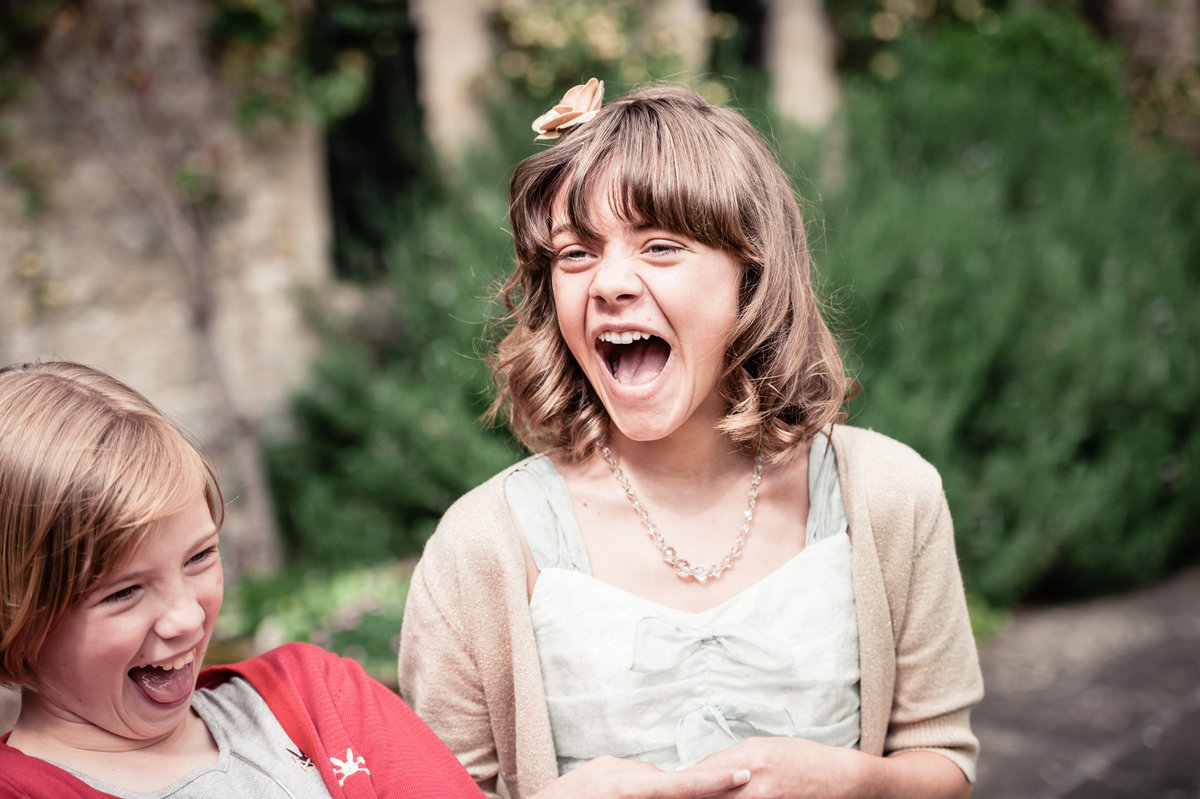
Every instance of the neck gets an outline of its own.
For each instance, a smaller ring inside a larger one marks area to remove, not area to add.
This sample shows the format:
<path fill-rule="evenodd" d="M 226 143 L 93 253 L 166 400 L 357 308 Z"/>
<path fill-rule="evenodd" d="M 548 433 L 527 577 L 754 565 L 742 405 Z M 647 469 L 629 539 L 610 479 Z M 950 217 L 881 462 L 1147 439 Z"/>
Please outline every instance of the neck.
<path fill-rule="evenodd" d="M 195 768 L 216 763 L 219 757 L 219 750 L 206 725 L 194 711 L 190 711 L 181 722 L 163 735 L 150 738 L 130 738 L 115 734 L 82 720 L 61 723 L 48 727 L 23 721 L 23 712 L 6 743 L 24 754 L 60 765 L 137 793 L 155 792 L 181 779 Z"/>
<path fill-rule="evenodd" d="M 614 429 L 608 445 L 615 457 L 631 471 L 637 475 L 640 482 L 678 487 L 675 490 L 706 491 L 714 484 L 727 482 L 733 474 L 740 475 L 752 467 L 754 455 L 738 451 L 725 436 L 716 431 L 704 436 L 672 437 L 651 441 L 633 441 Z"/>
<path fill-rule="evenodd" d="M 22 699 L 22 708 L 7 743 L 26 754 L 48 760 L 70 764 L 81 756 L 107 756 L 138 752 L 148 752 L 159 749 L 169 751 L 175 747 L 188 746 L 194 726 L 204 724 L 193 711 L 186 714 L 181 722 L 163 734 L 151 737 L 139 738 L 121 736 L 73 715 L 58 712 L 34 692 L 26 690 Z"/>

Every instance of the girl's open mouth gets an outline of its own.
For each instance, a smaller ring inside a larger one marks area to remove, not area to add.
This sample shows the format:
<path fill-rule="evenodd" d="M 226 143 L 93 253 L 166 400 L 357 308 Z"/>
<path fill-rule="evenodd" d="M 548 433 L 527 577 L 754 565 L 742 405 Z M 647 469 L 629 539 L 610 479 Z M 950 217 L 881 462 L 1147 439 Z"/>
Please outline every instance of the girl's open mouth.
<path fill-rule="evenodd" d="M 194 685 L 194 670 L 195 650 L 170 662 L 135 667 L 129 670 L 128 675 L 152 701 L 165 705 L 177 703 L 190 695 Z"/>
<path fill-rule="evenodd" d="M 597 339 L 596 350 L 602 361 L 606 363 L 611 374 L 619 383 L 630 385 L 642 385 L 652 381 L 664 370 L 672 349 L 666 341 L 649 333 L 627 331 L 604 333 Z"/>

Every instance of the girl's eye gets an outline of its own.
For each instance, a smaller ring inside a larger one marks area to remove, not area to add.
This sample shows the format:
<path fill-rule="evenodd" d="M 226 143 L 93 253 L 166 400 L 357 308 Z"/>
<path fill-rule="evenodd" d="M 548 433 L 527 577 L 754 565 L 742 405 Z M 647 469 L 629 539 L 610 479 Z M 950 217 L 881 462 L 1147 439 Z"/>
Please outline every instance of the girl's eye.
<path fill-rule="evenodd" d="M 113 604 L 123 602 L 132 599 L 138 587 L 137 585 L 126 587 L 106 596 L 102 601 L 104 603 Z"/>
<path fill-rule="evenodd" d="M 188 564 L 200 564 L 205 562 L 217 555 L 218 549 L 216 546 L 212 546 L 198 553 L 188 560 Z"/>
<path fill-rule="evenodd" d="M 588 253 L 585 250 L 577 248 L 572 248 L 561 251 L 557 256 L 560 261 L 576 261 L 587 257 Z"/>
<path fill-rule="evenodd" d="M 652 254 L 659 255 L 668 255 L 680 252 L 683 248 L 675 244 L 663 242 L 654 242 L 649 245 L 648 249 Z"/>

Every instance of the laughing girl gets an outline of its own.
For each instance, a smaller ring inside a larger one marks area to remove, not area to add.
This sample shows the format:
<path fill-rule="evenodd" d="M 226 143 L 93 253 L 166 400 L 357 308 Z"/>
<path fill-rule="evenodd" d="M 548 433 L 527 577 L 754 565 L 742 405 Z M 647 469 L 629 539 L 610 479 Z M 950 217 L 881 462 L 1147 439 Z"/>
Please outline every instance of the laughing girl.
<path fill-rule="evenodd" d="M 680 88 L 644 87 L 601 109 L 602 83 L 576 87 L 534 129 L 557 142 L 518 165 L 509 187 L 517 266 L 500 294 L 511 314 L 491 363 L 499 395 L 494 409 L 534 454 L 469 493 L 447 511 L 414 576 L 403 625 L 400 662 L 401 692 L 459 758 L 487 794 L 525 797 L 570 787 L 576 796 L 696 796 L 680 788 L 668 794 L 656 775 L 729 768 L 749 778 L 712 795 L 734 797 L 963 797 L 969 795 L 978 749 L 968 715 L 983 693 L 945 499 L 937 471 L 909 448 L 874 432 L 841 425 L 850 384 L 812 288 L 804 225 L 793 189 L 755 129 L 740 115 Z"/>
<path fill-rule="evenodd" d="M 452 755 L 391 691 L 367 676 L 358 664 L 306 644 L 291 644 L 234 666 L 200 670 L 224 595 L 219 543 L 224 508 L 214 470 L 183 433 L 141 395 L 106 374 L 72 363 L 46 363 L 0 368 L 0 683 L 22 687 L 22 707 L 14 729 L 0 740 L 0 796 L 69 799 L 100 797 L 254 797 L 259 798 L 382 797 L 438 799 L 481 796 L 479 790 Z"/>

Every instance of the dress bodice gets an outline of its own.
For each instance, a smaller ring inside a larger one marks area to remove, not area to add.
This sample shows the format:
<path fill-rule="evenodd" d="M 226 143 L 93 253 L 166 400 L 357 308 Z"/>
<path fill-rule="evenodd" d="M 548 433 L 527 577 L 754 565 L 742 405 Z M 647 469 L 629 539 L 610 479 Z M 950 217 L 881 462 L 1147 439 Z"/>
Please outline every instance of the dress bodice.
<path fill-rule="evenodd" d="M 645 760 L 665 769 L 688 765 L 752 735 L 798 737 L 838 746 L 857 746 L 860 732 L 858 635 L 851 575 L 851 549 L 832 450 L 821 435 L 813 444 L 809 470 L 810 506 L 805 548 L 769 575 L 714 608 L 696 614 L 665 607 L 593 578 L 564 481 L 548 458 L 533 458 L 509 478 L 506 493 L 541 571 L 530 604 L 560 773 L 602 754 Z"/>

